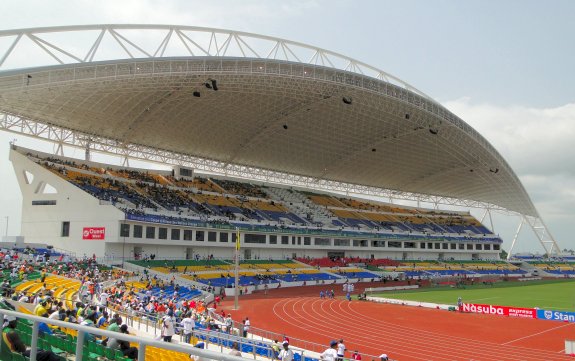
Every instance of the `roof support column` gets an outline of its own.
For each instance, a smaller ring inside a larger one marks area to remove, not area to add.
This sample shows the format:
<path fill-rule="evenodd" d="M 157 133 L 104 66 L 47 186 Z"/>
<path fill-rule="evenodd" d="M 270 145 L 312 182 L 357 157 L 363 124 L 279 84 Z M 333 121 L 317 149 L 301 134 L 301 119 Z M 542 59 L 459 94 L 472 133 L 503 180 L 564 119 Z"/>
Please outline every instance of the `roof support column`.
<path fill-rule="evenodd" d="M 559 255 L 561 251 L 556 241 L 549 231 L 547 227 L 540 216 L 532 216 L 524 215 L 524 219 L 530 226 L 543 247 L 547 256 Z"/>
<path fill-rule="evenodd" d="M 509 260 L 511 258 L 515 244 L 518 238 L 518 236 L 520 232 L 525 221 L 524 217 L 521 217 L 521 220 L 518 227 L 513 239 L 512 243 L 507 255 L 507 260 Z"/>

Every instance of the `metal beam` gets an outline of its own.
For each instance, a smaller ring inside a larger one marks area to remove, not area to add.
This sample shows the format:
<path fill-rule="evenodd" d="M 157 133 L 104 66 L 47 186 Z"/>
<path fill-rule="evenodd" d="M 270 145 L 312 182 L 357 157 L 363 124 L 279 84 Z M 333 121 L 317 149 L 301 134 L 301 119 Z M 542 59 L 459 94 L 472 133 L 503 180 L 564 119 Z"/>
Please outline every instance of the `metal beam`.
<path fill-rule="evenodd" d="M 521 217 L 521 219 L 518 227 L 515 234 L 510 248 L 507 255 L 507 260 L 509 260 L 512 256 L 514 248 L 520 232 L 525 221 L 524 217 Z"/>
<path fill-rule="evenodd" d="M 121 143 L 116 140 L 63 128 L 5 113 L 0 113 L 0 130 L 11 132 L 54 143 L 58 145 L 58 154 L 63 155 L 63 145 L 99 153 L 122 157 L 125 166 L 129 165 L 129 159 L 135 159 L 165 165 L 178 165 L 190 167 L 201 171 L 256 181 L 289 186 L 361 196 L 371 196 L 399 200 L 475 208 L 487 208 L 505 213 L 512 212 L 501 207 L 483 202 L 407 192 L 322 179 L 236 164 L 229 163 L 177 153 L 136 144 Z"/>
<path fill-rule="evenodd" d="M 181 54 L 171 54 L 171 56 L 189 56 L 193 53 L 184 40 L 185 39 L 202 51 L 204 56 L 215 56 L 246 57 L 264 59 L 273 53 L 275 59 L 311 64 L 319 58 L 323 66 L 369 76 L 392 83 L 432 101 L 434 100 L 415 87 L 392 75 L 368 64 L 336 52 L 299 42 L 252 33 L 213 28 L 169 25 L 129 24 L 100 24 L 96 25 L 66 26 L 19 29 L 0 31 L 0 38 L 15 38 L 10 47 L 0 53 L 0 71 L 9 69 L 5 64 L 7 60 L 13 57 L 19 59 L 24 54 L 14 51 L 24 35 L 33 40 L 32 44 L 51 55 L 57 62 L 67 64 L 91 62 L 95 57 L 101 60 L 112 60 L 127 54 L 130 59 L 134 57 L 126 45 L 131 47 L 147 58 L 160 58 L 165 56 L 165 49 L 172 43 L 185 44 L 185 49 L 176 46 L 171 49 L 183 51 Z M 27 57 L 28 64 L 22 64 L 21 67 L 39 67 L 52 65 L 42 58 Z M 83 46 L 78 42 L 86 42 L 85 37 L 75 35 L 83 33 L 87 36 L 96 34 L 88 54 L 82 54 Z M 107 34 L 112 37 L 125 53 L 118 53 L 117 49 L 107 44 L 103 46 L 102 38 Z M 42 37 L 46 34 L 60 34 L 59 40 L 69 34 L 68 40 L 58 44 Z M 228 53 L 228 46 L 233 38 L 240 45 L 237 52 Z M 316 54 L 306 63 L 299 54 Z M 58 57 L 47 49 L 51 48 L 68 57 L 65 58 Z M 206 33 L 210 35 L 208 44 L 201 44 Z M 160 31 L 165 31 L 165 35 L 158 40 L 155 36 Z M 172 37 L 171 32 L 175 32 L 179 37 Z M 255 51 L 256 45 L 263 50 Z M 244 51 L 244 47 L 250 50 L 250 53 Z M 148 52 L 146 48 L 155 50 Z M 138 32 L 128 32 L 135 29 Z M 217 42 L 223 42 L 220 47 Z"/>
<path fill-rule="evenodd" d="M 538 239 L 545 251 L 547 256 L 556 256 L 560 254 L 561 250 L 559 246 L 546 225 L 540 216 L 533 216 L 523 215 L 525 221 L 529 224 L 535 235 Z"/>

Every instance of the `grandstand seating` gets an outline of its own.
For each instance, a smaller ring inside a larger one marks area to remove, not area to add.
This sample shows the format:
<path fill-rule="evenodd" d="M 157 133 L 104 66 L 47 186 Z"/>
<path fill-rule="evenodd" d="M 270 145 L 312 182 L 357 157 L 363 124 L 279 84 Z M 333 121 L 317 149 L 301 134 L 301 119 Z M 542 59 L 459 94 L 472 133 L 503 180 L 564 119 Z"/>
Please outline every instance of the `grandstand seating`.
<path fill-rule="evenodd" d="M 345 267 L 351 264 L 363 264 L 367 266 L 399 266 L 400 262 L 394 260 L 388 259 L 373 259 L 369 258 L 367 259 L 354 257 L 334 258 L 325 257 L 321 258 L 297 258 L 298 261 L 309 265 L 315 267 Z"/>
<path fill-rule="evenodd" d="M 410 260 L 394 265 L 381 267 L 382 270 L 398 272 L 403 272 L 406 276 L 413 277 L 453 276 L 467 276 L 471 277 L 475 275 L 518 275 L 525 274 L 526 272 L 511 264 L 503 261 L 430 261 Z"/>
<path fill-rule="evenodd" d="M 559 275 L 569 276 L 570 275 L 575 275 L 575 262 L 561 261 L 531 261 L 527 262 L 534 266 L 538 269 L 552 274 Z"/>
<path fill-rule="evenodd" d="M 127 168 L 90 166 L 52 157 L 43 158 L 29 154 L 31 159 L 101 200 L 109 201 L 128 213 L 152 214 L 170 221 L 180 218 L 198 220 L 206 217 L 221 222 L 248 222 L 260 225 L 279 226 L 316 226 L 320 229 L 347 229 L 355 231 L 405 232 L 426 235 L 449 235 L 455 239 L 471 237 L 499 239 L 468 213 L 430 210 L 320 194 L 262 186 L 246 182 L 214 178 L 196 177 L 192 180 L 175 179 L 169 172 L 156 172 Z"/>
<path fill-rule="evenodd" d="M 272 284 L 281 281 L 288 282 L 309 281 L 330 280 L 337 279 L 338 277 L 315 269 L 290 260 L 248 260 L 240 262 L 239 283 L 241 286 L 256 285 L 264 283 Z M 172 265 L 169 267 L 150 267 L 163 273 L 168 269 L 172 271 L 182 272 L 186 270 L 182 277 L 212 286 L 221 287 L 231 286 L 235 281 L 235 277 L 233 271 L 234 267 L 231 261 L 188 261 L 177 261 L 178 265 Z M 201 262 L 212 262 L 207 266 L 197 264 Z M 140 265 L 145 261 L 138 261 Z"/>
<path fill-rule="evenodd" d="M 464 234 L 464 233 L 481 234 L 491 233 L 475 219 L 468 214 L 444 211 L 427 210 L 380 204 L 378 203 L 338 197 L 333 196 L 308 194 L 310 200 L 318 205 L 328 208 L 338 219 L 333 225 L 346 225 L 359 228 L 382 228 L 391 230 L 420 232 Z"/>
<path fill-rule="evenodd" d="M 380 275 L 367 271 L 363 269 L 351 267 L 352 268 L 342 268 L 335 272 L 339 275 L 346 278 L 378 278 L 381 276 Z"/>

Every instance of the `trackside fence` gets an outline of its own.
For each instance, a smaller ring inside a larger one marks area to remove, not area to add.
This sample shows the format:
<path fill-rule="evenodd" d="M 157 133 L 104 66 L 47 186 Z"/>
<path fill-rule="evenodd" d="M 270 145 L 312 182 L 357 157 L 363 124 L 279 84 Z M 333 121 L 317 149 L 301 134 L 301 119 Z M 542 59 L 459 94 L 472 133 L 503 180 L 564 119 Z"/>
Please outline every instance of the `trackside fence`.
<path fill-rule="evenodd" d="M 207 359 L 219 361 L 241 361 L 247 359 L 242 357 L 229 355 L 231 354 L 195 348 L 189 345 L 163 342 L 145 338 L 122 334 L 122 333 L 95 328 L 67 322 L 45 318 L 3 309 L 0 309 L 0 317 L 11 316 L 21 319 L 25 319 L 33 322 L 31 338 L 30 361 L 36 361 L 37 351 L 38 353 L 39 327 L 40 323 L 71 329 L 78 331 L 76 350 L 73 360 L 78 361 L 83 361 L 84 344 L 85 334 L 90 334 L 124 340 L 138 345 L 138 360 L 145 360 L 146 348 L 150 346 L 162 349 L 194 355 Z"/>

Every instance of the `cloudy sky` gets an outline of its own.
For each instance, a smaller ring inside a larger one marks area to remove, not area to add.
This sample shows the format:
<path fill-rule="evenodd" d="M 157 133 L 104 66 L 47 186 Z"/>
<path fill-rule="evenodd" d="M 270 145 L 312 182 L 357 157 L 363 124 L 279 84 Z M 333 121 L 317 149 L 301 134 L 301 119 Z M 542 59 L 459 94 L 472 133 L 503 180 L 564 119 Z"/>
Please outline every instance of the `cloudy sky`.
<path fill-rule="evenodd" d="M 49 1 L 3 0 L 0 4 L 0 30 L 49 26 L 109 23 L 175 24 L 221 28 L 257 33 L 298 41 L 344 54 L 384 70 L 417 87 L 447 107 L 482 133 L 509 162 L 521 179 L 546 223 L 562 248 L 573 248 L 571 224 L 575 219 L 575 93 L 575 42 L 574 1 L 492 0 L 469 1 L 384 1 L 336 0 L 283 1 L 229 0 L 225 1 L 159 0 L 67 0 Z M 22 136 L 0 132 L 0 217 L 9 217 L 9 235 L 19 233 L 20 196 L 7 155 L 9 141 L 18 137 L 18 144 L 30 145 Z M 507 249 L 518 224 L 518 218 L 496 216 L 495 231 L 503 236 Z M 541 250 L 531 233 L 524 229 L 517 251 Z M 4 235 L 6 218 L 1 219 L 0 232 Z"/>

